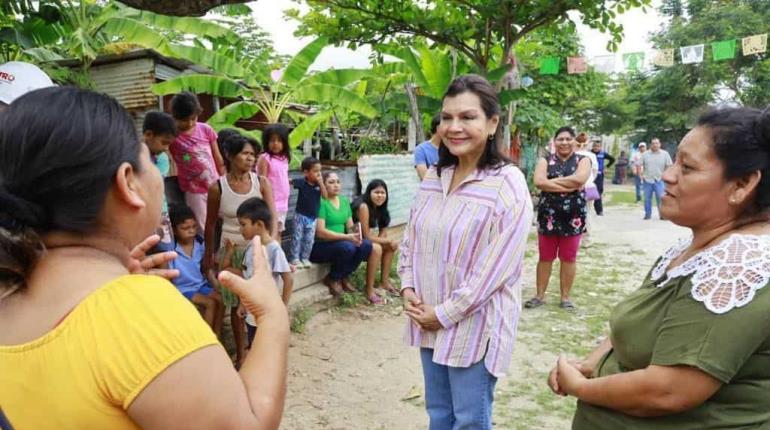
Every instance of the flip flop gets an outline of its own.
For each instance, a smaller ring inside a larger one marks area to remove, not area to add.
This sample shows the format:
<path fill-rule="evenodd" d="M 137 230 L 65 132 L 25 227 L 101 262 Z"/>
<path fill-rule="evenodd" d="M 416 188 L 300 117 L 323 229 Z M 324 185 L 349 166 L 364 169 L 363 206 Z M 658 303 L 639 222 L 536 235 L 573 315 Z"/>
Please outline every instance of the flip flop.
<path fill-rule="evenodd" d="M 368 299 L 372 305 L 382 305 L 385 303 L 383 299 L 378 295 L 375 293 L 369 296 L 368 295 Z"/>
<path fill-rule="evenodd" d="M 575 306 L 574 305 L 571 301 L 567 300 L 564 300 L 563 302 L 562 300 L 559 306 L 561 308 L 569 311 L 573 311 L 575 310 Z"/>
<path fill-rule="evenodd" d="M 401 295 L 399 291 L 394 287 L 391 284 L 390 286 L 386 288 L 381 285 L 380 288 L 381 288 L 391 295 L 395 297 L 400 297 Z"/>
<path fill-rule="evenodd" d="M 524 307 L 529 309 L 533 309 L 536 308 L 545 304 L 545 301 L 540 299 L 536 297 L 533 298 L 525 302 Z"/>

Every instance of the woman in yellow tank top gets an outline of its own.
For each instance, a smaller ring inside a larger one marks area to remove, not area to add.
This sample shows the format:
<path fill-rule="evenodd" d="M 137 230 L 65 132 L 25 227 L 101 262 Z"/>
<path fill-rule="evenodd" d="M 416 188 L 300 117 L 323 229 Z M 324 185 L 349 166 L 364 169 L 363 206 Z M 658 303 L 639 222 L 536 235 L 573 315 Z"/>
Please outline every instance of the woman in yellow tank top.
<path fill-rule="evenodd" d="M 146 274 L 146 270 L 173 257 L 173 253 L 140 260 L 144 251 L 159 239 L 143 240 L 159 222 L 163 182 L 150 160 L 147 148 L 140 144 L 131 117 L 113 98 L 76 88 L 64 87 L 36 90 L 16 100 L 0 117 L 0 338 L 0 421 L 15 429 L 175 429 L 278 428 L 284 401 L 288 342 L 288 317 L 261 252 L 254 252 L 256 273 L 249 281 L 224 273 L 219 280 L 234 292 L 258 319 L 260 329 L 239 375 L 222 347 L 195 309 L 166 279 Z"/>

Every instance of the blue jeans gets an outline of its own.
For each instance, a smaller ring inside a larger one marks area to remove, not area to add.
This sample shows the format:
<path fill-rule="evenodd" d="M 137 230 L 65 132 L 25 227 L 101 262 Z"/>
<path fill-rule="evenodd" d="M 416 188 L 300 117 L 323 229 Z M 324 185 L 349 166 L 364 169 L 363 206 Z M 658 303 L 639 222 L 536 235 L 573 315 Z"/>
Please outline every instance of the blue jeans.
<path fill-rule="evenodd" d="M 636 175 L 634 177 L 636 201 L 638 202 L 643 199 L 642 198 L 642 180 L 640 176 Z"/>
<path fill-rule="evenodd" d="M 309 259 L 313 247 L 315 232 L 315 218 L 311 218 L 296 212 L 293 219 L 293 224 L 292 239 L 290 261 L 305 260 Z"/>
<path fill-rule="evenodd" d="M 372 251 L 372 243 L 368 240 L 364 240 L 360 246 L 356 246 L 352 241 L 340 240 L 338 241 L 319 241 L 314 243 L 310 257 L 310 261 L 314 263 L 331 263 L 331 267 L 329 277 L 336 281 L 341 280 L 353 273 L 362 262 L 367 260 Z"/>
<path fill-rule="evenodd" d="M 492 429 L 492 406 L 494 398 L 494 390 L 497 378 L 490 374 L 485 367 L 483 359 L 479 362 L 467 368 L 452 367 L 434 363 L 432 359 L 433 349 L 421 348 L 421 358 L 425 383 L 425 393 L 426 409 L 430 419 L 429 430 L 483 430 Z"/>
<path fill-rule="evenodd" d="M 650 218 L 652 211 L 652 197 L 653 193 L 655 194 L 656 202 L 659 211 L 660 209 L 660 202 L 664 192 L 664 184 L 662 180 L 658 180 L 653 182 L 649 182 L 644 179 L 643 184 L 645 201 L 644 202 L 645 214 L 645 218 Z"/>

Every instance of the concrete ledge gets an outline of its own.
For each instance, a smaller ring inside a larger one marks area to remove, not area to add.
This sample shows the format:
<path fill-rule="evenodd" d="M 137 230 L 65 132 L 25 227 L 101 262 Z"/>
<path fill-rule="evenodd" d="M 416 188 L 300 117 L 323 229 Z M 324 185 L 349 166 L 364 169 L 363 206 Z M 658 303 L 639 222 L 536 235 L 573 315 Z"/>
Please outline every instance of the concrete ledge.
<path fill-rule="evenodd" d="M 299 309 L 326 302 L 330 305 L 333 297 L 329 293 L 327 287 L 320 282 L 329 273 L 330 265 L 326 264 L 314 264 L 309 268 L 303 268 L 299 269 L 293 274 L 294 282 L 293 293 L 289 307 L 292 312 Z M 389 228 L 388 232 L 390 237 L 401 241 L 405 227 L 405 223 L 395 227 Z"/>

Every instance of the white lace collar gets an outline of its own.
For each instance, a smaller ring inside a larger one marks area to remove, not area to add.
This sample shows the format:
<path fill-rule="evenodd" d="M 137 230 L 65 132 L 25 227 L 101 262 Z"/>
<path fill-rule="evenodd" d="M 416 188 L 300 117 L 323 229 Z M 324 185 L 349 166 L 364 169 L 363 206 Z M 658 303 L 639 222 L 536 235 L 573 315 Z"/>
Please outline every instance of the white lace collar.
<path fill-rule="evenodd" d="M 692 285 L 691 294 L 694 299 L 704 303 L 707 309 L 714 313 L 723 314 L 737 307 L 741 307 L 751 302 L 756 291 L 770 283 L 770 235 L 753 235 L 733 234 L 719 244 L 704 250 L 691 257 L 683 263 L 667 271 L 670 263 L 689 247 L 693 237 L 682 239 L 665 253 L 651 272 L 651 279 L 656 282 L 666 277 L 657 287 L 664 287 L 673 279 L 694 274 L 691 279 Z"/>

